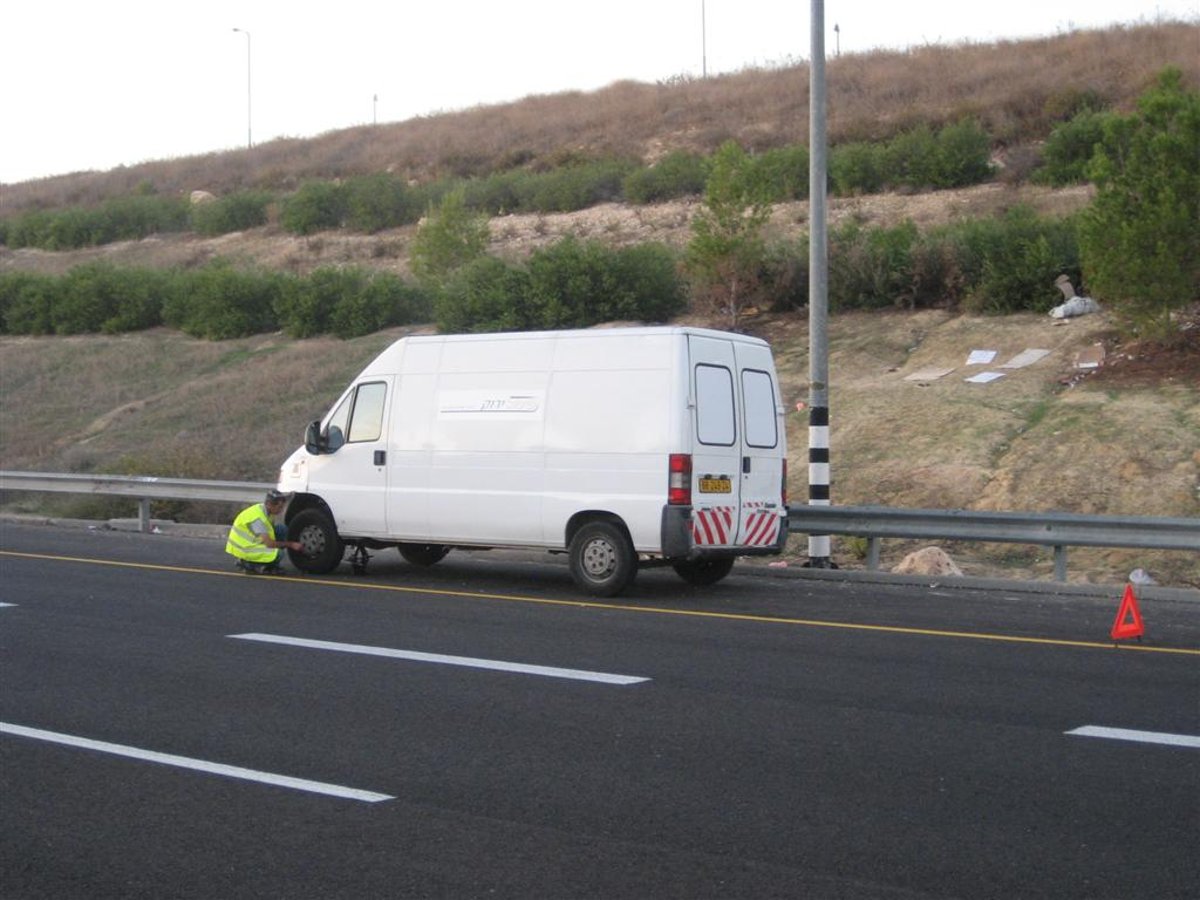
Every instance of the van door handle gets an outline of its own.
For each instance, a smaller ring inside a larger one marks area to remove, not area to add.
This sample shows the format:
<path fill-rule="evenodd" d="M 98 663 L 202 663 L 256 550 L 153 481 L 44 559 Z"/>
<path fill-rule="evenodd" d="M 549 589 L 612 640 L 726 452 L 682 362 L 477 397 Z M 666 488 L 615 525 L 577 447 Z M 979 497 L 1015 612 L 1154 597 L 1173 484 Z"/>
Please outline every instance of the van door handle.
<path fill-rule="evenodd" d="M 743 474 L 749 474 L 751 471 L 751 457 L 747 456 L 744 456 L 742 462 L 742 470 Z"/>
<path fill-rule="evenodd" d="M 382 450 L 376 450 L 374 453 L 374 465 L 378 466 L 382 466 L 386 464 L 386 451 Z"/>

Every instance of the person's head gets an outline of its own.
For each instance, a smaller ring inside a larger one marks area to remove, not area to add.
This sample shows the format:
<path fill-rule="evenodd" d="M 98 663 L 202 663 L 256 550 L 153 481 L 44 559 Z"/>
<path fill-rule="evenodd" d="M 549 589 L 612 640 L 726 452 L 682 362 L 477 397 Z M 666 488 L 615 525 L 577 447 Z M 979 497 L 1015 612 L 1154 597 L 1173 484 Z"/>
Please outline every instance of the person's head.
<path fill-rule="evenodd" d="M 273 515 L 282 511 L 286 505 L 290 496 L 289 494 L 273 489 L 266 493 L 264 504 L 268 512 Z"/>

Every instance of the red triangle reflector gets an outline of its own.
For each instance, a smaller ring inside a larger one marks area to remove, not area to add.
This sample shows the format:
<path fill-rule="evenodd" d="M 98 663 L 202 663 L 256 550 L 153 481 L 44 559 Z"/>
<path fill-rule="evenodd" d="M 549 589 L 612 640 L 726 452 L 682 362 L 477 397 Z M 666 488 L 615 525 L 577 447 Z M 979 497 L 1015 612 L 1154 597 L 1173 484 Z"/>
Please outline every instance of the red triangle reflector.
<path fill-rule="evenodd" d="M 1144 624 L 1132 585 L 1127 585 L 1115 620 L 1111 630 L 1111 638 L 1115 640 L 1138 637 L 1139 639 L 1144 633 Z"/>

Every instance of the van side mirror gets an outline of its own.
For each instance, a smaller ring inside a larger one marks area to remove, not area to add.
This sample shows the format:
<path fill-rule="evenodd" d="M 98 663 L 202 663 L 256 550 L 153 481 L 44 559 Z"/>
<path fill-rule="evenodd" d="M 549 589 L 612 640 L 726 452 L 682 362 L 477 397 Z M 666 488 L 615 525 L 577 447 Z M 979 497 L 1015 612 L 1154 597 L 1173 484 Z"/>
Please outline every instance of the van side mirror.
<path fill-rule="evenodd" d="M 318 455 L 323 451 L 320 432 L 320 420 L 314 420 L 308 424 L 305 430 L 304 439 L 304 445 L 307 452 L 312 455 Z"/>

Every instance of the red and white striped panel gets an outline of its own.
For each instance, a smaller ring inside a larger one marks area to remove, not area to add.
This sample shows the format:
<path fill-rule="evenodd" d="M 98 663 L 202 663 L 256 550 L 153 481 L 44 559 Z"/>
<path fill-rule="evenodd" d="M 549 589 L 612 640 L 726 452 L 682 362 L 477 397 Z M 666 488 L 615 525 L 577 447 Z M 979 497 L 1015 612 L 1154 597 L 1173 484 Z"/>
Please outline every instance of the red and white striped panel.
<path fill-rule="evenodd" d="M 744 537 L 742 543 L 748 546 L 771 546 L 777 541 L 782 520 L 775 507 L 767 508 L 765 503 L 758 502 L 744 504 L 745 523 L 743 531 Z"/>
<path fill-rule="evenodd" d="M 693 543 L 698 546 L 725 546 L 732 543 L 735 532 L 735 507 L 722 506 L 697 509 L 693 510 L 691 525 Z"/>

